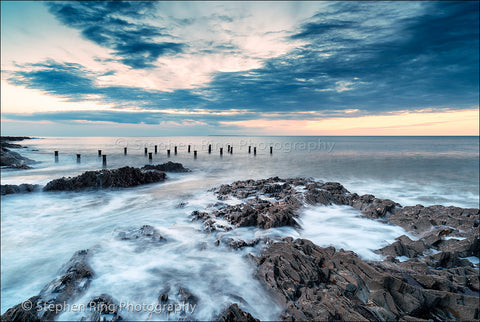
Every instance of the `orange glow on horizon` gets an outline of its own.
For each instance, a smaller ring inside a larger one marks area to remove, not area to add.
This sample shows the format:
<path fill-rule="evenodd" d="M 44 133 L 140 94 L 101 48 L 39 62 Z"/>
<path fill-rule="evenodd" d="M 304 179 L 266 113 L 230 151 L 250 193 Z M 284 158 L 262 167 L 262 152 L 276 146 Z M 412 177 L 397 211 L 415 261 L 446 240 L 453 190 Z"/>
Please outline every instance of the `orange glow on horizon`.
<path fill-rule="evenodd" d="M 233 125 L 262 134 L 289 135 L 331 135 L 390 136 L 444 136 L 479 136 L 479 109 L 466 110 L 439 112 L 404 112 L 392 115 L 375 115 L 345 118 L 331 118 L 311 120 L 275 120 L 261 119 L 245 121 L 236 121 L 220 122 L 224 125 Z"/>

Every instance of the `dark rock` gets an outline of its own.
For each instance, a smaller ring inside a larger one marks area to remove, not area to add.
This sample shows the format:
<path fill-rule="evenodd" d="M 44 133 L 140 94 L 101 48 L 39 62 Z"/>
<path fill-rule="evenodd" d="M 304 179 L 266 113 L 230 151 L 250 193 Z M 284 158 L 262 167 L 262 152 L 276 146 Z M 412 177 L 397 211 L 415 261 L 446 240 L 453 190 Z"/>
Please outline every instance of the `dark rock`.
<path fill-rule="evenodd" d="M 141 227 L 142 228 L 132 230 L 125 232 L 120 232 L 117 237 L 121 240 L 140 240 L 138 239 L 146 240 L 157 243 L 158 242 L 165 242 L 166 240 L 155 228 L 149 225 L 145 225 Z"/>
<path fill-rule="evenodd" d="M 184 168 L 182 164 L 180 163 L 175 163 L 170 161 L 168 162 L 163 164 L 153 165 L 146 165 L 141 168 L 144 170 L 155 170 L 167 172 L 191 172 L 191 170 L 187 168 Z"/>
<path fill-rule="evenodd" d="M 101 295 L 92 299 L 88 304 L 91 311 L 89 316 L 85 318 L 84 316 L 81 321 L 90 321 L 94 322 L 107 321 L 121 321 L 122 317 L 118 313 L 120 307 L 117 300 L 107 294 L 101 294 Z"/>
<path fill-rule="evenodd" d="M 20 141 L 28 139 L 35 139 L 31 137 L 21 136 L 1 136 L 0 138 L 0 142 L 15 141 Z"/>
<path fill-rule="evenodd" d="M 251 314 L 240 309 L 236 303 L 232 304 L 221 313 L 215 320 L 215 321 L 224 322 L 229 322 L 238 321 L 249 322 L 260 321 L 252 316 Z"/>
<path fill-rule="evenodd" d="M 408 275 L 414 271 L 390 262 L 367 263 L 361 260 L 352 252 L 319 247 L 307 240 L 288 238 L 281 242 L 274 243 L 253 260 L 257 266 L 257 277 L 283 301 L 285 308 L 281 318 L 285 320 L 368 320 L 372 321 L 387 320 L 397 320 L 408 315 L 415 319 L 448 320 L 473 320 L 478 318 L 478 297 L 462 294 L 425 288 L 415 280 L 415 275 Z M 427 273 L 428 267 L 423 263 L 423 268 Z"/>
<path fill-rule="evenodd" d="M 41 186 L 40 185 L 32 184 L 28 184 L 12 185 L 6 184 L 8 185 L 1 185 L 0 195 L 1 194 L 2 195 L 18 193 L 23 193 L 39 191 L 41 190 Z"/>
<path fill-rule="evenodd" d="M 183 302 L 187 303 L 191 305 L 195 305 L 198 304 L 198 298 L 194 295 L 187 289 L 182 287 L 179 287 L 178 292 L 179 302 Z"/>
<path fill-rule="evenodd" d="M 51 321 L 62 311 L 65 304 L 69 301 L 83 294 L 89 286 L 94 273 L 87 261 L 91 253 L 87 250 L 83 250 L 75 253 L 69 261 L 63 266 L 59 272 L 60 276 L 50 282 L 40 291 L 39 295 L 33 297 L 28 300 L 32 305 L 32 309 L 26 309 L 20 304 L 8 309 L 2 316 L 2 320 L 27 321 Z"/>
<path fill-rule="evenodd" d="M 119 187 L 123 188 L 164 181 L 166 177 L 165 173 L 156 170 L 150 171 L 145 171 L 137 168 L 129 167 L 125 167 L 117 169 L 109 170 L 105 169 L 96 171 L 88 171 L 76 177 L 61 178 L 50 181 L 44 188 L 44 191 L 72 191 L 86 189 L 86 188 L 95 189 Z"/>
<path fill-rule="evenodd" d="M 35 163 L 35 161 L 28 158 L 22 156 L 18 153 L 13 151 L 11 151 L 3 147 L 1 148 L 0 157 L 0 166 L 2 166 L 19 169 L 30 169 L 31 167 L 27 165 Z"/>

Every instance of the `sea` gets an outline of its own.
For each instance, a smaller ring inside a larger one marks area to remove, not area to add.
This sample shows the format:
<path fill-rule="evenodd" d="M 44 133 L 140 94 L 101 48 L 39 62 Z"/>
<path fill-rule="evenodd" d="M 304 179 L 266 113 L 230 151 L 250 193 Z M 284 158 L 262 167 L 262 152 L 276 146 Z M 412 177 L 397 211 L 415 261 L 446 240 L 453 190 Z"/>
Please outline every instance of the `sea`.
<path fill-rule="evenodd" d="M 304 137 L 296 136 L 280 137 L 205 136 L 191 137 L 44 137 L 15 142 L 27 147 L 13 150 L 38 162 L 29 170 L 1 169 L 1 184 L 16 184 L 27 183 L 44 185 L 52 179 L 78 175 L 88 170 L 102 169 L 102 158 L 98 156 L 98 150 L 107 156 L 107 169 L 125 166 L 139 167 L 151 163 L 179 162 L 193 171 L 188 173 L 168 173 L 166 182 L 122 189 L 76 192 L 41 192 L 1 196 L 1 312 L 39 293 L 43 286 L 58 276 L 58 271 L 77 250 L 94 249 L 94 254 L 89 261 L 96 274 L 85 294 L 71 301 L 80 308 L 99 294 L 110 294 L 124 307 L 120 315 L 127 320 L 176 320 L 180 318 L 212 321 L 229 303 L 235 303 L 261 320 L 276 320 L 283 308 L 254 276 L 254 267 L 248 255 L 261 253 L 261 246 L 233 250 L 216 242 L 220 234 L 202 231 L 202 222 L 192 222 L 191 213 L 218 202 L 211 188 L 239 180 L 275 177 L 285 178 L 304 177 L 326 182 L 331 181 L 340 182 L 351 192 L 390 199 L 403 205 L 438 205 L 479 208 L 479 137 Z M 330 246 L 354 251 L 364 260 L 381 260 L 381 256 L 373 252 L 407 232 L 399 227 L 362 217 L 360 212 L 348 206 L 305 206 L 300 215 L 300 229 L 284 227 L 265 230 L 254 228 L 239 228 L 223 234 L 247 240 L 262 236 L 278 239 L 285 237 L 306 238 L 323 247 Z M 198 300 L 194 311 L 179 313 L 151 312 L 160 294 L 166 288 L 173 290 L 188 289 Z M 159 246 L 143 246 L 116 238 L 119 233 L 137 229 L 144 225 L 154 226 L 167 241 Z M 88 314 L 80 309 L 61 313 L 57 320 L 79 320 Z M 226 203 L 234 204 L 242 201 L 229 198 Z M 59 151 L 58 163 L 54 157 L 54 151 Z M 150 162 L 145 149 L 153 154 Z M 233 146 L 233 153 L 228 153 L 228 145 Z M 79 164 L 76 154 L 81 155 Z"/>

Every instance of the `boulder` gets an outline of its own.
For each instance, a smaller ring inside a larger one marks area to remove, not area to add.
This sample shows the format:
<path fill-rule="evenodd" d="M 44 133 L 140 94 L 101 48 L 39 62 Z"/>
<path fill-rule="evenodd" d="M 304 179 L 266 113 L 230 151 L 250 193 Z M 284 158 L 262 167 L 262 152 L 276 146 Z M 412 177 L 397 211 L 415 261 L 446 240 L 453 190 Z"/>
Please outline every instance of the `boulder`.
<path fill-rule="evenodd" d="M 39 295 L 32 297 L 28 300 L 9 309 L 2 315 L 2 321 L 52 321 L 59 314 L 63 311 L 63 308 L 67 302 L 82 295 L 90 285 L 91 280 L 94 276 L 93 270 L 88 263 L 88 259 L 91 253 L 89 250 L 82 250 L 75 253 L 69 261 L 63 266 L 59 273 L 61 275 L 50 282 L 40 291 Z M 28 301 L 29 305 L 25 305 Z"/>
<path fill-rule="evenodd" d="M 253 322 L 260 321 L 252 316 L 250 313 L 244 311 L 239 308 L 238 304 L 234 303 L 235 304 L 232 304 L 221 313 L 219 315 L 215 320 L 215 321 L 222 322 L 232 322 L 236 321 L 249 322 Z"/>
<path fill-rule="evenodd" d="M 18 193 L 25 193 L 38 191 L 42 190 L 40 185 L 33 184 L 29 184 L 11 185 L 7 184 L 5 185 L 1 185 L 0 195 L 4 195 Z"/>
<path fill-rule="evenodd" d="M 51 181 L 44 187 L 43 191 L 73 191 L 87 189 L 96 189 L 120 187 L 122 188 L 131 187 L 139 185 L 159 182 L 164 181 L 166 177 L 165 173 L 160 171 L 154 170 L 148 171 L 126 166 L 122 168 L 110 170 L 106 169 L 95 171 L 88 171 L 76 177 L 72 177 L 56 179 Z"/>
<path fill-rule="evenodd" d="M 153 165 L 146 165 L 142 167 L 142 170 L 156 170 L 166 172 L 191 172 L 191 170 L 187 168 L 184 168 L 182 164 L 180 163 L 175 163 L 170 161 L 168 162 L 163 164 Z"/>

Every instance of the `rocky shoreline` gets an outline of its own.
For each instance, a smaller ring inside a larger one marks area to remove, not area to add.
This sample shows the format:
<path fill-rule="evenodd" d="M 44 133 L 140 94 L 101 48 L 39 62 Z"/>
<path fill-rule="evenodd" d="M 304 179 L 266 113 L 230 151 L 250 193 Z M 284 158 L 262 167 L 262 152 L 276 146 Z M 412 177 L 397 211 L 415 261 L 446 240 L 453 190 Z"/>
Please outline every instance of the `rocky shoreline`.
<path fill-rule="evenodd" d="M 14 149 L 27 148 L 19 144 L 11 143 L 10 142 L 20 141 L 33 138 L 27 137 L 20 137 L 2 136 L 0 139 L 0 144 L 1 148 L 0 155 L 0 166 L 8 168 L 21 169 L 31 169 L 30 165 L 35 163 L 35 161 L 28 158 L 24 157 L 17 152 L 11 151 L 10 149 Z"/>
<path fill-rule="evenodd" d="M 384 257 L 382 261 L 361 260 L 353 251 L 318 246 L 306 239 L 286 237 L 277 241 L 261 237 L 251 240 L 217 239 L 217 245 L 223 244 L 234 250 L 263 244 L 262 252 L 248 255 L 255 270 L 255 276 L 283 307 L 283 311 L 278 318 L 287 321 L 307 320 L 338 321 L 364 320 L 373 321 L 410 321 L 479 320 L 480 282 L 478 264 L 474 265 L 470 259 L 479 257 L 480 249 L 479 229 L 480 217 L 479 209 L 438 206 L 402 206 L 394 201 L 349 192 L 340 183 L 322 182 L 303 178 L 283 179 L 276 177 L 267 179 L 239 181 L 212 189 L 219 202 L 191 214 L 191 218 L 201 222 L 206 233 L 218 235 L 242 227 L 262 229 L 289 226 L 301 229 L 298 220 L 302 210 L 311 205 L 345 205 L 359 210 L 364 217 L 403 227 L 414 239 L 404 235 L 397 238 L 395 242 L 375 251 Z M 59 303 L 71 300 L 84 293 L 95 273 L 88 264 L 88 256 L 94 256 L 94 250 L 84 250 L 76 253 L 64 267 L 59 277 L 46 285 L 39 294 L 29 299 L 34 303 Z M 160 246 L 169 242 L 150 226 L 146 225 L 136 230 L 120 233 L 118 238 L 127 242 L 147 242 Z M 2 314 L 2 320 L 31 321 L 44 321 L 56 317 L 43 311 L 25 310 L 19 303 Z M 182 299 L 193 305 L 200 300 L 186 288 L 180 285 L 174 288 L 159 290 L 158 304 L 176 299 Z M 241 301 L 228 306 L 217 317 L 217 321 L 256 321 L 255 317 L 243 310 Z M 120 311 L 104 312 L 93 307 L 90 315 L 81 319 L 87 321 L 98 321 L 104 318 L 113 321 L 122 319 Z M 115 295 L 101 294 L 90 303 L 113 303 Z M 59 186 L 75 187 L 76 181 L 63 180 Z M 226 202 L 234 198 L 235 204 Z"/>
<path fill-rule="evenodd" d="M 142 168 L 126 167 L 115 169 L 105 169 L 93 171 L 87 171 L 78 176 L 72 177 L 64 177 L 50 181 L 43 188 L 39 185 L 30 184 L 10 185 L 1 185 L 1 195 L 42 191 L 76 191 L 93 190 L 113 188 L 126 188 L 146 184 L 164 181 L 167 177 L 165 172 L 190 172 L 188 168 L 184 168 L 182 164 L 170 162 L 157 165 L 146 165 Z"/>

